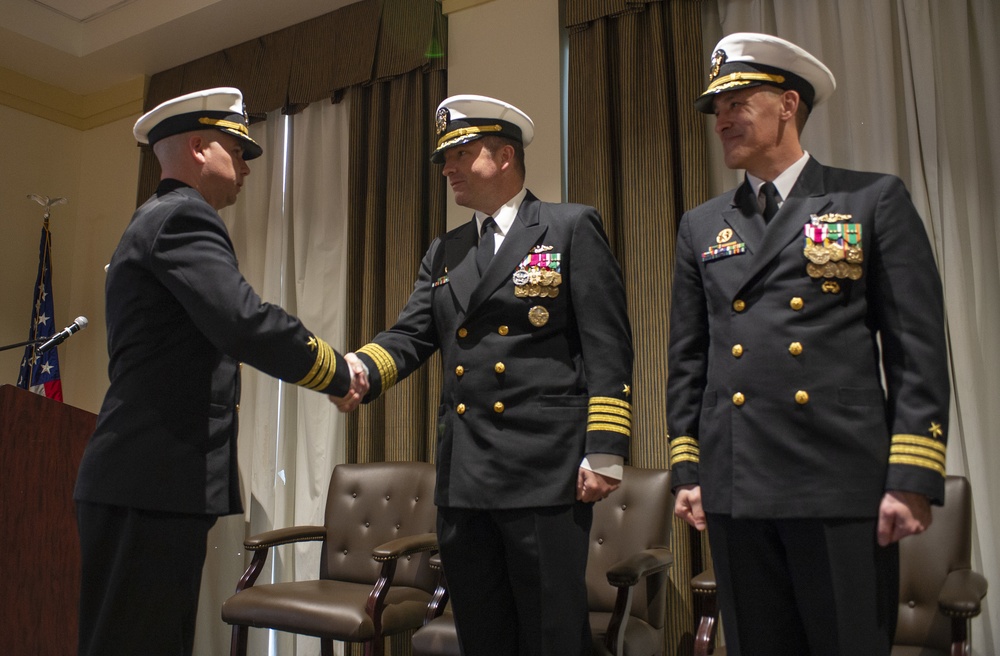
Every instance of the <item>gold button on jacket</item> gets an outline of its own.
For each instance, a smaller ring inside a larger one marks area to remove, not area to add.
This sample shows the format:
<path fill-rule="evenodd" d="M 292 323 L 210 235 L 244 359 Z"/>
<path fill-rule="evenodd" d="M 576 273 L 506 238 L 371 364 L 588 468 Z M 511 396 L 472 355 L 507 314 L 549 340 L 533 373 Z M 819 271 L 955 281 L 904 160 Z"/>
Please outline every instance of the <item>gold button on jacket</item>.
<path fill-rule="evenodd" d="M 741 344 L 737 344 L 732 347 L 731 352 L 734 357 L 739 358 L 743 355 L 744 350 Z"/>
<path fill-rule="evenodd" d="M 795 393 L 795 400 L 797 404 L 803 405 L 809 403 L 809 396 L 807 392 L 802 390 L 800 390 Z"/>
<path fill-rule="evenodd" d="M 789 347 L 789 352 L 794 356 L 798 356 L 803 352 L 803 348 L 801 342 L 792 342 Z"/>
<path fill-rule="evenodd" d="M 743 393 L 738 392 L 733 395 L 732 400 L 735 406 L 740 406 L 744 405 L 745 401 L 745 397 Z"/>
<path fill-rule="evenodd" d="M 494 404 L 493 408 L 495 413 L 503 413 L 505 409 L 505 407 L 503 403 L 498 401 Z"/>

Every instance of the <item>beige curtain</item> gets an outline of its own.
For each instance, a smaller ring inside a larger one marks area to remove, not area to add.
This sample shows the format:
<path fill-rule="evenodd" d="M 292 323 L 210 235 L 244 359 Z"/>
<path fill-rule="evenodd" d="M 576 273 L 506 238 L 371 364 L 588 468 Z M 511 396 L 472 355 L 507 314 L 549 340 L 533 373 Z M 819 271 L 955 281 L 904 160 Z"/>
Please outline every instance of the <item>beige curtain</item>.
<path fill-rule="evenodd" d="M 622 266 L 636 350 L 634 381 L 634 424 L 630 463 L 642 467 L 667 468 L 666 391 L 669 298 L 676 227 L 684 210 L 707 199 L 707 159 L 703 120 L 693 107 L 693 100 L 702 90 L 700 3 L 696 0 L 567 0 L 566 12 L 569 31 L 568 200 L 593 205 L 600 210 L 614 250 Z M 681 520 L 675 520 L 671 548 L 674 554 L 664 654 L 690 653 L 694 619 L 688 580 L 701 569 L 702 542 Z"/>

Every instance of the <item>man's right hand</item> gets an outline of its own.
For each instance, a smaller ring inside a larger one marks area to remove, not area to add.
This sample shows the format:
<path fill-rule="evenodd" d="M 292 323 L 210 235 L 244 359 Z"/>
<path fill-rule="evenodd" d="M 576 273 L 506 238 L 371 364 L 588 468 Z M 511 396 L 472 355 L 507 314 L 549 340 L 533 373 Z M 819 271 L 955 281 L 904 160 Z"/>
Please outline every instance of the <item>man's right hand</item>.
<path fill-rule="evenodd" d="M 675 515 L 686 521 L 690 525 L 700 531 L 704 530 L 707 526 L 704 512 L 702 507 L 700 485 L 686 485 L 678 487 L 675 491 Z"/>
<path fill-rule="evenodd" d="M 330 401 L 342 412 L 351 412 L 357 408 L 369 390 L 369 384 L 366 367 L 363 362 L 352 352 L 345 354 L 344 358 L 352 372 L 351 386 L 348 392 L 342 397 L 329 396 Z"/>

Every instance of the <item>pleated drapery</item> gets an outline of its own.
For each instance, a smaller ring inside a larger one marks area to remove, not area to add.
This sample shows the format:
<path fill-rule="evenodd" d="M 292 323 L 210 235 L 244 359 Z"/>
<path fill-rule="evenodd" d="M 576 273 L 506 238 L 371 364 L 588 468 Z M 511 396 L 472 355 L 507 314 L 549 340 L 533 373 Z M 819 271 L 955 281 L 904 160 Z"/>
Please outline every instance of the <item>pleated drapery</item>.
<path fill-rule="evenodd" d="M 247 112 L 252 121 L 262 120 L 268 112 L 279 109 L 286 113 L 295 113 L 307 104 L 322 100 L 339 101 L 346 89 L 405 74 L 415 70 L 443 70 L 445 66 L 445 22 L 437 0 L 359 0 L 337 10 L 308 21 L 256 38 L 151 76 L 144 104 L 144 112 L 177 95 L 218 86 L 235 86 L 243 91 Z M 137 205 L 145 201 L 155 188 L 159 177 L 159 167 L 149 148 L 144 148 L 140 166 Z"/>
<path fill-rule="evenodd" d="M 631 464 L 642 467 L 668 468 L 666 405 L 668 323 L 675 231 L 684 210 L 708 199 L 708 173 L 704 119 L 693 107 L 693 101 L 704 85 L 699 1 L 695 0 L 567 0 L 566 13 L 569 31 L 568 200 L 597 207 L 623 271 L 635 349 L 633 401 L 634 411 Z M 668 603 L 664 654 L 689 653 L 692 642 L 693 612 L 688 580 L 701 568 L 703 546 L 683 521 L 675 519 L 671 543 L 674 559 Z"/>

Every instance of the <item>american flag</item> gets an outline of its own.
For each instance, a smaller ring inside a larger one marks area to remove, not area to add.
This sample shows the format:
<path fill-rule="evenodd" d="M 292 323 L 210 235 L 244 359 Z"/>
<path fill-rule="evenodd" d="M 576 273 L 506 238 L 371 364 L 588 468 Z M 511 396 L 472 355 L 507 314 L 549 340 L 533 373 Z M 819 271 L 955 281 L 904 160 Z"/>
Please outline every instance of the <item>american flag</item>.
<path fill-rule="evenodd" d="M 40 243 L 39 266 L 34 291 L 34 299 L 28 339 L 32 341 L 49 339 L 55 335 L 54 309 L 51 276 L 51 238 L 47 217 L 43 224 Z M 58 360 L 57 348 L 53 348 L 42 355 L 36 355 L 35 345 L 27 345 L 21 363 L 17 386 L 58 401 L 63 399 Z"/>

